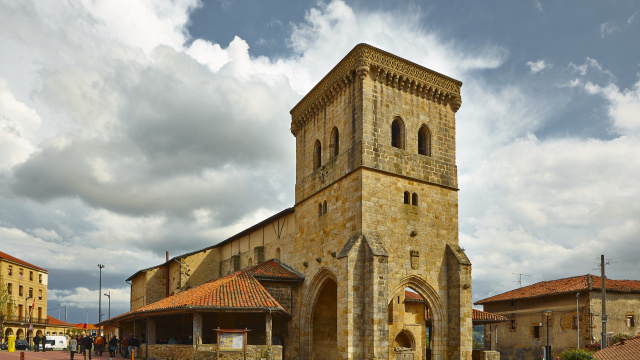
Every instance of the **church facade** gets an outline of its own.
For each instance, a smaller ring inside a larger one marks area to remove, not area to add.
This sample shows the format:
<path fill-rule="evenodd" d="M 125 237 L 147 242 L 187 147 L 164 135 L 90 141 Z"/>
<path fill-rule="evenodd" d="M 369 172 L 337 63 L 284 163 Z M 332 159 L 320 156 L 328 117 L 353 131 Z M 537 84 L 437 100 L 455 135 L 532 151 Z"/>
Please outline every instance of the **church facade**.
<path fill-rule="evenodd" d="M 165 299 L 272 259 L 298 276 L 294 282 L 275 277 L 256 278 L 279 303 L 277 319 L 272 321 L 272 310 L 264 308 L 267 329 L 256 329 L 255 341 L 282 345 L 284 359 L 472 359 L 471 263 L 458 243 L 458 197 L 455 136 L 455 115 L 461 104 L 460 90 L 461 82 L 366 44 L 359 44 L 351 51 L 291 110 L 291 131 L 296 139 L 296 174 L 295 205 L 216 245 L 170 258 L 163 264 L 139 271 L 131 277 L 131 312 L 113 319 L 126 332 L 135 327 L 135 312 Z M 222 315 L 204 320 L 196 314 L 199 324 L 193 327 L 195 343 L 205 342 L 206 335 L 194 331 L 216 326 Z M 244 328 L 242 321 L 235 320 L 235 325 Z M 222 310 L 202 308 L 201 312 Z"/>

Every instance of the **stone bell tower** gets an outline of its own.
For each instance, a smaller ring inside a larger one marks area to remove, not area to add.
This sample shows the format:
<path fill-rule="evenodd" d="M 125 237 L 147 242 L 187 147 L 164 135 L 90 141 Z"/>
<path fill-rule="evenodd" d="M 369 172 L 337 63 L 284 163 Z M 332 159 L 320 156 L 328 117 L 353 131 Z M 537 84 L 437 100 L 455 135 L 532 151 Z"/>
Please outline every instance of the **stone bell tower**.
<path fill-rule="evenodd" d="M 471 264 L 458 243 L 458 224 L 457 171 L 455 153 L 455 114 L 461 105 L 460 88 L 461 82 L 366 44 L 359 44 L 348 54 L 291 110 L 291 130 L 296 139 L 296 184 L 295 197 L 296 231 L 291 264 L 303 272 L 306 278 L 301 295 L 299 330 L 299 359 L 395 359 L 394 340 L 406 326 L 396 312 L 407 288 L 424 298 L 430 315 L 428 340 L 413 342 L 412 359 L 423 359 L 429 351 L 432 359 L 471 359 Z"/>

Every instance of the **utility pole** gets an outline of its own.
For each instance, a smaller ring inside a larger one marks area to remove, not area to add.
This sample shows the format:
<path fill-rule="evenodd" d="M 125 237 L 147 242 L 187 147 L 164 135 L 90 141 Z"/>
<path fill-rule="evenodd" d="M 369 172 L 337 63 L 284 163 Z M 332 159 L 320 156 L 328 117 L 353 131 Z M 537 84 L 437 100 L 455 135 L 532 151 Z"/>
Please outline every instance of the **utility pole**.
<path fill-rule="evenodd" d="M 105 266 L 106 265 L 98 264 L 99 270 L 100 275 L 99 276 L 99 317 L 99 324 L 101 321 L 101 315 L 102 317 L 101 308 L 101 303 L 102 295 L 100 295 L 101 291 L 101 271 Z M 101 326 L 99 326 L 98 331 L 98 335 L 101 335 L 101 330 L 100 332 Z"/>
<path fill-rule="evenodd" d="M 601 345 L 601 349 L 607 348 L 606 325 L 607 321 L 606 304 L 606 294 L 605 271 L 605 260 L 604 255 L 601 255 L 601 269 L 602 291 L 601 289 L 602 297 L 602 328 Z"/>

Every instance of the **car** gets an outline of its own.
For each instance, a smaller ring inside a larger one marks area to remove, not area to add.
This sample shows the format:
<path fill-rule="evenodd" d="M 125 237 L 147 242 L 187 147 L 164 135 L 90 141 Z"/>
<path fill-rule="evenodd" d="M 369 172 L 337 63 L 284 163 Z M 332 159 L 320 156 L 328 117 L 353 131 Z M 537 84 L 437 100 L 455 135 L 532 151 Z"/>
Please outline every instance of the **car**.
<path fill-rule="evenodd" d="M 8 343 L 5 342 L 5 343 L 0 344 L 0 350 L 8 350 Z"/>
<path fill-rule="evenodd" d="M 15 340 L 15 349 L 18 350 L 25 350 L 29 349 L 29 345 L 27 341 L 22 339 L 17 339 L 19 340 Z"/>

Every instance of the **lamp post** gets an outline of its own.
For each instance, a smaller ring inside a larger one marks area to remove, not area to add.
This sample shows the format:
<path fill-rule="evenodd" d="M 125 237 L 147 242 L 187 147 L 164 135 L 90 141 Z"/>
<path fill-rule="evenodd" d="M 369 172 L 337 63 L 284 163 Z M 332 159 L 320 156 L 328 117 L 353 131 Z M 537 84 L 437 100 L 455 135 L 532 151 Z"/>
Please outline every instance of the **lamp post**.
<path fill-rule="evenodd" d="M 99 270 L 99 293 L 101 292 L 101 271 L 105 266 L 101 264 L 98 264 Z M 101 308 L 101 296 L 99 295 L 99 324 L 101 321 L 101 315 L 102 317 Z M 99 326 L 98 331 L 98 335 L 100 335 L 100 332 L 101 326 Z"/>
<path fill-rule="evenodd" d="M 103 294 L 103 295 L 108 297 L 109 300 L 108 301 L 109 305 L 108 310 L 108 317 L 110 320 L 110 289 L 108 293 L 109 294 Z"/>
<path fill-rule="evenodd" d="M 547 344 L 545 348 L 545 360 L 550 360 L 551 358 L 551 349 L 549 339 L 549 328 L 550 316 L 552 312 L 553 311 L 547 310 L 545 310 L 544 313 L 545 314 L 547 319 L 546 323 L 547 335 Z"/>
<path fill-rule="evenodd" d="M 25 335 L 25 340 L 27 340 L 27 305 L 28 300 L 32 298 L 32 296 L 29 296 L 25 298 L 25 319 L 24 317 L 25 325 L 25 332 L 24 337 Z"/>

